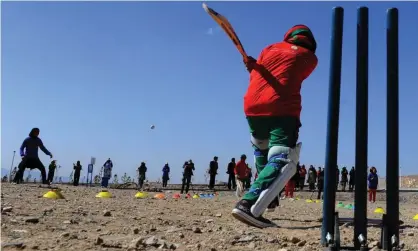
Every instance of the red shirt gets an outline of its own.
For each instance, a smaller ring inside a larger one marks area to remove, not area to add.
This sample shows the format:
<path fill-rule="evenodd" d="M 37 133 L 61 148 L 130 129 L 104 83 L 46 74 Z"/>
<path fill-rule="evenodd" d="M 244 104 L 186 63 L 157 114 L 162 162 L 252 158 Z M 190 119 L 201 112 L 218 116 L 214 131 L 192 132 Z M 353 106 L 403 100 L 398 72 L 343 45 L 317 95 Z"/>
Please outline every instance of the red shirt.
<path fill-rule="evenodd" d="M 241 160 L 237 162 L 234 171 L 235 175 L 237 175 L 239 179 L 246 178 L 248 174 L 248 168 L 246 163 L 244 163 L 246 162 Z"/>
<path fill-rule="evenodd" d="M 301 168 L 299 172 L 300 176 L 301 177 L 305 177 L 306 175 L 306 169 L 305 168 Z"/>
<path fill-rule="evenodd" d="M 302 83 L 313 71 L 316 67 L 318 62 L 316 55 L 307 49 L 285 42 L 280 42 L 266 47 L 261 53 L 257 61 L 257 63 L 265 67 L 279 82 L 280 86 L 273 86 L 266 81 L 256 70 L 252 70 L 250 77 L 250 84 L 244 98 L 244 109 L 246 116 L 293 116 L 300 117 L 301 108 L 301 96 L 300 92 Z"/>

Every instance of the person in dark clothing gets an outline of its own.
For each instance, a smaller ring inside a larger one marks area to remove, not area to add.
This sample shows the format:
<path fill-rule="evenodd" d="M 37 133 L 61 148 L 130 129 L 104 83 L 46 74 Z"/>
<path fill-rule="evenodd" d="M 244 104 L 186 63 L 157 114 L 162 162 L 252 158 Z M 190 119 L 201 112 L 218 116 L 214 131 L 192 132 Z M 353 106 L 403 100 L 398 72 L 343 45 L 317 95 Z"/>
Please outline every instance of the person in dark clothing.
<path fill-rule="evenodd" d="M 348 172 L 346 168 L 347 167 L 343 167 L 341 171 L 341 187 L 343 192 L 347 191 L 346 190 L 346 186 L 348 182 Z"/>
<path fill-rule="evenodd" d="M 354 191 L 355 185 L 355 167 L 353 166 L 350 171 L 349 174 L 350 178 L 349 176 L 349 191 Z"/>
<path fill-rule="evenodd" d="M 296 172 L 299 173 L 300 173 L 301 167 L 299 163 L 297 163 Z M 299 184 L 300 180 L 295 180 L 295 189 L 298 188 L 299 188 Z M 299 176 L 300 178 L 300 175 Z"/>
<path fill-rule="evenodd" d="M 308 173 L 308 177 L 309 191 L 313 192 L 315 189 L 315 185 L 317 181 L 317 172 L 314 167 L 315 166 L 311 165 L 310 166 Z"/>
<path fill-rule="evenodd" d="M 52 153 L 49 152 L 43 144 L 42 140 L 38 137 L 40 132 L 39 128 L 33 128 L 30 132 L 28 137 L 24 140 L 20 148 L 20 154 L 23 160 L 19 163 L 18 170 L 15 176 L 13 182 L 18 184 L 22 182 L 24 173 L 26 167 L 28 167 L 32 170 L 33 169 L 39 169 L 41 173 L 42 179 L 42 184 L 49 184 L 48 180 L 47 180 L 45 167 L 38 157 L 38 148 L 40 148 L 45 154 L 50 156 L 50 158 L 53 158 Z"/>
<path fill-rule="evenodd" d="M 319 201 L 322 197 L 321 196 L 324 186 L 324 169 L 323 169 L 320 167 L 319 166 L 317 182 L 318 194 L 317 198 Z"/>
<path fill-rule="evenodd" d="M 216 155 L 213 160 L 213 161 L 210 162 L 209 169 L 208 173 L 210 177 L 209 184 L 209 189 L 214 189 L 215 183 L 215 179 L 217 174 L 218 166 L 218 158 Z"/>
<path fill-rule="evenodd" d="M 75 164 L 73 164 L 74 173 L 73 180 L 73 184 L 74 186 L 78 186 L 79 185 L 79 181 L 82 168 L 80 161 L 76 161 L 78 162 Z"/>
<path fill-rule="evenodd" d="M 110 180 L 112 176 L 113 164 L 112 160 L 109 157 L 108 159 L 104 164 L 102 168 L 102 172 L 101 185 L 102 188 L 107 188 Z"/>
<path fill-rule="evenodd" d="M 186 161 L 183 166 L 183 174 L 182 183 L 181 194 L 183 194 L 184 190 L 186 194 L 188 193 L 191 180 L 192 175 L 193 177 L 193 171 L 196 169 L 192 160 L 187 161 L 189 162 Z"/>
<path fill-rule="evenodd" d="M 376 194 L 378 186 L 378 179 L 377 170 L 375 167 L 371 167 L 370 170 L 370 172 L 367 179 L 368 179 L 369 195 L 369 202 L 371 202 L 375 203 L 376 199 Z"/>
<path fill-rule="evenodd" d="M 299 187 L 300 191 L 303 191 L 305 185 L 306 177 L 307 169 L 306 171 L 305 165 L 302 165 L 299 171 L 300 180 L 299 181 Z"/>
<path fill-rule="evenodd" d="M 226 174 L 227 172 L 228 176 L 228 189 L 231 190 L 231 189 L 235 190 L 236 188 L 236 181 L 234 171 L 236 165 L 235 160 L 235 158 L 232 158 L 230 163 L 228 165 Z"/>
<path fill-rule="evenodd" d="M 169 178 L 170 168 L 168 162 L 167 162 L 163 168 L 162 171 L 163 172 L 162 181 L 163 182 L 162 185 L 163 187 L 167 187 L 167 185 Z"/>
<path fill-rule="evenodd" d="M 247 178 L 245 184 L 245 188 L 248 189 L 251 187 L 252 174 L 252 170 L 249 166 L 247 162 L 246 166 L 247 164 Z"/>
<path fill-rule="evenodd" d="M 145 162 L 141 162 L 141 164 L 138 168 L 137 170 L 138 174 L 138 185 L 139 189 L 142 189 L 144 182 L 146 178 L 147 167 L 146 166 Z"/>
<path fill-rule="evenodd" d="M 338 186 L 340 182 L 340 171 L 338 166 L 336 166 L 336 191 L 338 191 Z"/>
<path fill-rule="evenodd" d="M 49 183 L 52 183 L 53 181 L 54 176 L 56 168 L 57 168 L 56 164 L 56 160 L 52 160 L 49 166 L 48 175 L 47 179 Z"/>

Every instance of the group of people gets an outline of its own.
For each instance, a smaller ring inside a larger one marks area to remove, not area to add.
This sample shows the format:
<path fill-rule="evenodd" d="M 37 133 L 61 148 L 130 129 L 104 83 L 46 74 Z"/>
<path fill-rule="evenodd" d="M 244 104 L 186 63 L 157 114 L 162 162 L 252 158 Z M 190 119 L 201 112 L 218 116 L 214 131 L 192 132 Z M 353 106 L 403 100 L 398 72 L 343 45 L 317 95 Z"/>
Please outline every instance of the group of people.
<path fill-rule="evenodd" d="M 20 153 L 22 160 L 17 168 L 12 171 L 13 182 L 18 183 L 23 182 L 23 175 L 25 168 L 36 169 L 40 169 L 42 184 L 52 184 L 57 167 L 56 160 L 52 160 L 48 168 L 48 175 L 38 156 L 38 148 L 48 155 L 52 158 L 52 154 L 47 150 L 39 136 L 40 131 L 39 128 L 34 128 L 30 131 L 29 136 L 23 142 L 20 149 Z M 309 191 L 313 191 L 317 188 L 319 199 L 323 190 L 324 180 L 324 169 L 319 166 L 317 170 L 312 164 L 307 171 L 305 165 L 297 165 L 295 173 L 287 183 L 284 189 L 285 193 L 285 197 L 293 198 L 293 191 L 297 190 L 303 190 L 307 182 Z M 228 189 L 236 189 L 237 185 L 237 181 L 243 184 L 244 188 L 249 189 L 251 185 L 252 170 L 246 162 L 247 157 L 244 153 L 237 163 L 233 157 L 227 166 L 228 182 Z M 355 169 L 353 166 L 349 172 L 346 167 L 341 168 L 341 173 L 337 165 L 336 172 L 337 181 L 336 184 L 341 186 L 341 191 L 346 191 L 347 185 L 349 191 L 353 191 L 355 186 Z M 189 160 L 184 163 L 183 168 L 182 188 L 181 192 L 188 192 L 195 167 L 193 161 Z M 376 167 L 371 167 L 368 179 L 370 195 L 370 200 L 375 202 L 375 197 L 378 181 Z M 209 189 L 214 189 L 216 176 L 218 173 L 218 158 L 216 155 L 209 164 L 208 172 L 209 176 Z M 110 157 L 103 165 L 102 169 L 101 186 L 107 187 L 112 173 L 113 163 Z M 141 162 L 137 170 L 139 188 L 142 188 L 146 177 L 147 168 L 145 162 Z M 73 184 L 78 187 L 82 167 L 80 161 L 73 165 L 74 172 L 73 175 Z M 162 169 L 162 185 L 166 188 L 170 177 L 170 168 L 167 162 Z M 255 178 L 258 177 L 256 172 Z"/>
<path fill-rule="evenodd" d="M 56 169 L 57 169 L 56 160 L 52 160 L 48 167 L 48 175 L 45 168 L 45 167 L 39 158 L 38 153 L 38 149 L 40 149 L 47 155 L 52 159 L 53 157 L 52 153 L 45 147 L 41 139 L 39 138 L 40 130 L 39 128 L 32 128 L 28 136 L 22 143 L 20 149 L 21 162 L 19 164 L 12 172 L 11 177 L 13 183 L 19 184 L 23 182 L 23 176 L 26 168 L 29 168 L 30 170 L 37 169 L 41 172 L 41 183 L 43 184 L 50 185 L 53 181 Z M 78 186 L 82 167 L 79 160 L 76 165 L 75 163 L 73 167 L 74 168 L 73 183 L 76 186 Z"/>
<path fill-rule="evenodd" d="M 233 209 L 231 213 L 236 219 L 246 224 L 260 228 L 273 227 L 277 225 L 262 216 L 266 210 L 274 210 L 278 205 L 278 193 L 287 187 L 289 197 L 298 181 L 300 187 L 301 177 L 297 168 L 302 144 L 298 142 L 299 130 L 302 125 L 300 118 L 302 107 L 302 97 L 301 93 L 302 83 L 310 76 L 317 66 L 318 60 L 316 55 L 317 43 L 313 34 L 308 26 L 300 24 L 292 27 L 285 33 L 282 41 L 271 44 L 264 48 L 257 59 L 247 56 L 242 60 L 249 74 L 249 82 L 247 91 L 243 99 L 244 114 L 248 125 L 250 139 L 254 152 L 257 177 L 251 185 L 248 191 L 240 199 Z M 36 128 L 23 143 L 21 149 L 22 162 L 19 166 L 18 176 L 14 179 L 19 182 L 26 166 L 41 169 L 43 183 L 47 183 L 45 169 L 37 156 L 38 147 L 52 158 L 52 154 L 43 146 L 42 142 L 38 137 L 40 130 Z M 305 175 L 312 176 L 308 183 L 311 190 L 316 183 L 319 191 L 323 190 L 323 169 L 318 173 L 313 167 L 310 171 L 315 171 L 316 175 L 308 171 Z M 194 169 L 193 161 L 189 161 L 183 165 L 183 188 L 186 184 L 186 192 Z M 209 164 L 209 187 L 213 189 L 218 168 L 217 157 Z M 376 185 L 377 175 L 374 168 L 369 177 L 369 184 Z M 234 167 L 234 176 L 246 175 L 246 170 Z M 26 154 L 22 151 L 26 146 Z M 373 192 L 371 196 L 373 201 Z"/>
<path fill-rule="evenodd" d="M 312 164 L 307 171 L 305 165 L 300 165 L 298 164 L 296 168 L 296 172 L 287 183 L 285 187 L 285 197 L 293 198 L 293 191 L 297 190 L 301 191 L 304 190 L 305 185 L 308 184 L 308 190 L 312 192 L 316 190 L 318 191 L 317 199 L 320 199 L 324 188 L 324 168 L 319 167 L 316 169 Z M 345 192 L 348 184 L 348 191 L 354 191 L 355 181 L 355 167 L 352 167 L 349 172 L 346 167 L 342 167 L 341 173 L 340 171 L 338 165 L 336 168 L 336 188 L 338 191 L 338 186 L 341 185 L 341 191 Z"/>
<path fill-rule="evenodd" d="M 80 160 L 75 163 L 73 163 L 73 170 L 72 181 L 74 186 L 78 186 L 79 184 L 82 167 Z M 57 170 L 56 160 L 52 160 L 48 168 L 48 174 L 47 179 L 49 184 L 51 184 L 53 181 L 55 173 L 56 168 Z"/>
<path fill-rule="evenodd" d="M 48 167 L 48 171 L 46 179 L 46 182 L 42 181 L 42 170 L 41 173 L 41 180 L 42 184 L 52 184 L 54 180 L 55 173 L 58 167 L 56 163 L 56 160 L 52 160 L 49 165 Z M 77 163 L 72 165 L 74 170 L 72 176 L 72 182 L 74 186 L 78 186 L 79 184 L 82 167 L 80 161 L 77 161 Z M 23 175 L 18 177 L 18 167 L 14 167 L 14 168 L 11 173 L 11 178 L 15 184 L 23 183 Z M 36 183 L 36 177 L 33 182 Z M 31 169 L 34 169 L 32 168 L 28 167 Z"/>
<path fill-rule="evenodd" d="M 228 187 L 231 191 L 231 189 L 236 189 L 237 180 L 242 183 L 245 188 L 249 188 L 251 180 L 252 175 L 252 171 L 246 162 L 246 156 L 242 155 L 240 160 L 235 164 L 235 158 L 232 158 L 230 163 L 228 165 L 227 174 L 229 175 L 228 180 Z M 195 165 L 191 159 L 183 163 L 182 184 L 181 193 L 188 193 L 191 183 L 192 176 L 194 175 Z M 218 165 L 218 157 L 214 156 L 213 160 L 209 164 L 207 171 L 209 178 L 208 189 L 215 189 L 216 176 L 218 173 L 219 166 Z M 167 187 L 170 176 L 170 167 L 168 162 L 162 167 L 162 187 Z M 145 177 L 146 167 L 143 161 L 138 169 L 139 177 L 144 177 Z M 139 183 L 139 187 L 142 188 L 142 183 L 140 178 Z"/>
<path fill-rule="evenodd" d="M 243 187 L 248 189 L 250 187 L 252 175 L 252 170 L 246 162 L 247 157 L 243 154 L 240 159 L 236 164 L 234 157 L 228 165 L 227 171 L 228 177 L 228 190 L 234 189 L 235 190 L 237 186 L 237 181 L 242 183 Z M 194 174 L 195 166 L 191 158 L 189 161 L 185 161 L 183 165 L 182 186 L 181 193 L 188 193 L 190 186 L 192 177 Z M 218 157 L 214 156 L 213 160 L 209 162 L 209 167 L 207 173 L 209 177 L 209 181 L 208 188 L 213 190 L 215 187 L 216 175 L 218 175 Z M 170 168 L 167 162 L 162 169 L 162 186 L 167 187 L 170 172 Z M 139 174 L 142 171 L 138 170 Z M 140 184 L 140 188 L 142 187 Z"/>
<path fill-rule="evenodd" d="M 38 156 L 38 148 L 53 159 L 52 153 L 44 146 L 42 141 L 39 137 L 40 132 L 39 128 L 33 128 L 30 132 L 28 137 L 24 140 L 20 148 L 20 154 L 22 159 L 13 178 L 13 182 L 18 184 L 23 181 L 23 175 L 26 168 L 35 169 L 40 169 L 41 175 L 42 183 L 50 185 L 52 183 L 57 166 L 55 160 L 51 161 L 47 175 L 45 168 Z M 314 191 L 316 186 L 318 193 L 317 198 L 320 199 L 324 183 L 324 169 L 319 166 L 317 171 L 312 164 L 307 171 L 305 165 L 301 165 L 297 164 L 295 172 L 289 179 L 280 193 L 285 191 L 285 197 L 293 198 L 293 193 L 296 189 L 303 190 L 306 183 L 308 183 L 310 191 Z M 237 183 L 242 184 L 242 187 L 251 191 L 251 181 L 252 173 L 251 169 L 246 162 L 247 157 L 243 154 L 237 164 L 233 157 L 227 167 L 228 181 L 228 189 L 236 189 Z M 336 168 L 337 186 L 341 184 L 341 190 L 345 191 L 348 183 L 348 191 L 353 191 L 355 186 L 355 169 L 353 166 L 349 172 L 346 167 L 342 167 L 341 173 L 338 167 Z M 188 193 L 191 181 L 195 168 L 193 161 L 189 160 L 184 163 L 181 193 Z M 377 169 L 372 167 L 368 176 L 369 192 L 369 201 L 375 202 L 378 183 Z M 209 164 L 208 175 L 209 173 L 209 188 L 213 189 L 215 185 L 215 179 L 218 172 L 218 158 L 216 155 Z M 110 158 L 103 165 L 102 187 L 107 187 L 112 172 L 113 164 Z M 139 188 L 142 188 L 146 176 L 147 168 L 144 161 L 138 168 L 139 184 Z M 82 167 L 79 160 L 73 167 L 74 169 L 73 184 L 78 187 Z M 163 175 L 163 187 L 166 187 L 169 179 L 170 168 L 167 162 L 162 169 Z M 259 180 L 257 171 L 255 178 L 255 182 Z M 278 201 L 275 198 L 272 202 Z"/>
<path fill-rule="evenodd" d="M 296 171 L 279 194 L 279 198 L 284 191 L 285 195 L 281 198 L 294 198 L 294 191 L 303 191 L 307 183 L 308 185 L 308 190 L 312 192 L 317 191 L 317 199 L 321 199 L 324 186 L 324 168 L 320 167 L 317 170 L 312 164 L 307 171 L 306 166 L 297 164 Z M 237 181 L 241 182 L 244 186 L 245 189 L 249 189 L 251 185 L 252 171 L 246 162 L 247 157 L 243 154 L 238 162 L 235 164 L 235 158 L 232 158 L 227 168 L 228 180 L 228 189 L 231 190 L 231 189 L 235 190 L 237 186 Z M 340 186 L 342 192 L 347 191 L 347 184 L 348 186 L 348 191 L 353 192 L 355 187 L 355 169 L 354 165 L 349 172 L 345 166 L 340 170 L 338 166 L 336 168 L 336 190 Z M 377 186 L 378 182 L 377 169 L 374 166 L 370 169 L 370 173 L 368 177 L 369 195 L 369 200 L 375 203 Z M 257 174 L 256 172 L 255 179 L 257 179 Z"/>
<path fill-rule="evenodd" d="M 39 128 L 33 128 L 30 132 L 28 136 L 22 143 L 20 150 L 21 161 L 18 166 L 18 170 L 17 171 L 13 178 L 14 183 L 18 184 L 23 182 L 23 177 L 25 169 L 27 168 L 40 170 L 41 174 L 42 184 L 51 184 L 47 178 L 45 167 L 39 158 L 38 153 L 38 148 L 42 150 L 46 155 L 50 156 L 52 160 L 53 156 L 51 152 L 47 150 L 42 141 L 39 137 L 40 132 Z"/>
<path fill-rule="evenodd" d="M 323 191 L 324 187 L 324 168 L 319 167 L 316 169 L 312 164 L 307 171 L 305 165 L 299 165 L 298 163 L 295 175 L 287 182 L 284 189 L 285 193 L 285 197 L 293 198 L 293 192 L 297 190 L 301 191 L 304 189 L 306 182 L 308 185 L 308 189 L 312 192 L 318 190 L 317 199 L 321 199 L 323 197 L 321 195 Z M 353 192 L 355 187 L 355 167 L 352 167 L 349 172 L 345 166 L 340 170 L 338 166 L 336 168 L 336 188 L 338 191 L 338 186 L 340 186 L 342 192 L 345 192 L 348 184 L 348 191 Z M 374 167 L 370 167 L 368 178 L 367 177 L 369 192 L 369 202 L 375 202 L 376 198 L 376 192 L 378 185 L 378 180 L 377 169 Z"/>
<path fill-rule="evenodd" d="M 236 158 L 232 158 L 230 163 L 229 163 L 227 167 L 228 181 L 227 186 L 230 191 L 231 189 L 235 190 L 237 186 L 237 182 L 240 182 L 245 189 L 249 189 L 251 185 L 251 181 L 253 174 L 252 175 L 252 170 L 249 166 L 246 161 L 248 157 L 245 154 L 241 155 L 240 159 L 236 164 L 235 159 Z"/>

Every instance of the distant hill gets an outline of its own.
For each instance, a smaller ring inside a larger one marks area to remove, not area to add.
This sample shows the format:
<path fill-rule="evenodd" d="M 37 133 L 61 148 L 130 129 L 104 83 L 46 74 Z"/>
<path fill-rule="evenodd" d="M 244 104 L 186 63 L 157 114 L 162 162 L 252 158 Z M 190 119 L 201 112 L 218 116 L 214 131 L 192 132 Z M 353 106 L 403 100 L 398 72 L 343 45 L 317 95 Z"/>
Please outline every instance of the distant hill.
<path fill-rule="evenodd" d="M 418 175 L 409 175 L 405 176 L 401 176 L 400 180 L 400 184 L 399 184 L 401 188 L 418 188 Z M 379 187 L 382 188 L 386 188 L 386 177 L 383 177 L 379 178 Z"/>

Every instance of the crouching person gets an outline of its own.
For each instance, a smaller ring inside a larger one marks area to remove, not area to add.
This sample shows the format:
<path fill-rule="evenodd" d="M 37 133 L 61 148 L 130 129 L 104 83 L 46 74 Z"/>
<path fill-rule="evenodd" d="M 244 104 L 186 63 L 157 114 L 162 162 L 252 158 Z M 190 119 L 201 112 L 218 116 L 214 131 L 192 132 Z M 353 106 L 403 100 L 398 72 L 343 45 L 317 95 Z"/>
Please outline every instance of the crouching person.
<path fill-rule="evenodd" d="M 42 179 L 42 184 L 49 184 L 48 180 L 47 180 L 45 167 L 41 161 L 38 156 L 38 148 L 40 148 L 45 154 L 50 156 L 50 158 L 53 158 L 52 154 L 47 150 L 42 141 L 39 137 L 40 132 L 39 128 L 33 128 L 30 132 L 28 137 L 24 140 L 20 148 L 20 153 L 22 160 L 18 166 L 18 170 L 14 178 L 14 183 L 18 184 L 22 182 L 24 173 L 26 167 L 29 167 L 32 171 L 32 169 L 36 169 L 40 170 Z"/>

